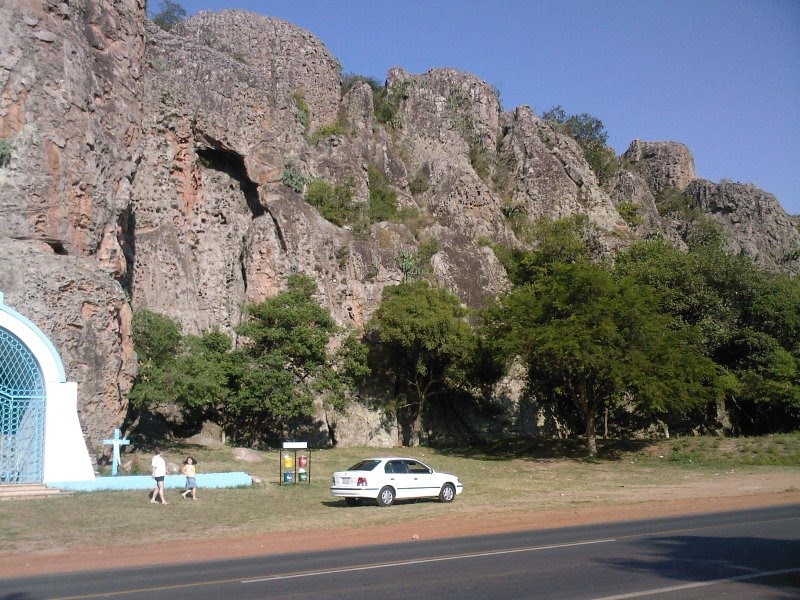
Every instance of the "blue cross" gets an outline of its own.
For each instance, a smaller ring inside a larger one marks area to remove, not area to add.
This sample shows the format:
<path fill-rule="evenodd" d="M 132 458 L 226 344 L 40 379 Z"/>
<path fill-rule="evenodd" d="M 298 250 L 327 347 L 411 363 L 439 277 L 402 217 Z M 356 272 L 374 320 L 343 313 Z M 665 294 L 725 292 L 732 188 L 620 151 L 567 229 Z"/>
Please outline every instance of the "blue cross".
<path fill-rule="evenodd" d="M 112 463 L 112 475 L 117 476 L 117 468 L 121 461 L 120 454 L 120 446 L 130 444 L 130 439 L 120 439 L 120 431 L 118 428 L 114 430 L 114 439 L 101 440 L 104 445 L 113 444 Z"/>

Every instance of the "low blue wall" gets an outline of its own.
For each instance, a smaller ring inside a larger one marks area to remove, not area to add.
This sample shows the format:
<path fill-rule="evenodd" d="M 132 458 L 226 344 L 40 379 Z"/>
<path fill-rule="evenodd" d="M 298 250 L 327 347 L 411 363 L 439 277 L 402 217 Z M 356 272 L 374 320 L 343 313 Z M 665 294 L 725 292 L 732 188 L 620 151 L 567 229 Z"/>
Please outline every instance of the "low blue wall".
<path fill-rule="evenodd" d="M 138 476 L 117 476 L 99 477 L 94 480 L 57 482 L 48 482 L 45 487 L 68 491 L 135 490 L 153 489 L 155 485 L 152 476 L 140 475 Z M 228 472 L 226 473 L 201 473 L 196 476 L 197 487 L 201 489 L 216 488 L 227 488 L 249 486 L 253 483 L 251 476 L 243 472 Z M 186 476 L 182 475 L 167 475 L 165 479 L 165 489 L 185 489 Z"/>

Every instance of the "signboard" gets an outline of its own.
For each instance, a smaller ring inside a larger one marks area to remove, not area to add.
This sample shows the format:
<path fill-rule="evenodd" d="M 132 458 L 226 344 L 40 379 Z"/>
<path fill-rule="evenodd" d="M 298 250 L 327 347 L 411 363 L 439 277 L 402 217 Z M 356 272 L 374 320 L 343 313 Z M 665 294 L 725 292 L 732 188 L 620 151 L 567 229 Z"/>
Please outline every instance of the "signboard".
<path fill-rule="evenodd" d="M 283 449 L 308 449 L 308 442 L 283 442 Z"/>

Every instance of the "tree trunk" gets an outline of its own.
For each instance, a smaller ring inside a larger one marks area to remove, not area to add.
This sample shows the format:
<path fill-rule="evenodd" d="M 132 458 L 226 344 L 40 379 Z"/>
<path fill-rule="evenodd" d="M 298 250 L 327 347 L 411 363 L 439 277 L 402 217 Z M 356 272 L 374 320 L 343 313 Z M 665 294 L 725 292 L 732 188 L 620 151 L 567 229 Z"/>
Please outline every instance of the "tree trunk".
<path fill-rule="evenodd" d="M 595 458 L 597 455 L 596 432 L 594 408 L 587 397 L 585 382 L 581 381 L 579 384 L 577 392 L 578 392 L 577 404 L 582 412 L 585 420 L 586 428 L 587 447 L 590 457 Z"/>
<path fill-rule="evenodd" d="M 425 393 L 429 386 L 429 382 L 426 386 L 418 377 L 415 381 L 415 385 L 418 401 L 418 405 L 416 408 L 416 414 L 411 425 L 411 434 L 409 442 L 409 446 L 415 447 L 420 445 L 421 438 L 422 422 L 426 396 Z"/>
<path fill-rule="evenodd" d="M 590 408 L 586 414 L 586 433 L 589 456 L 593 458 L 597 457 L 597 447 L 596 440 L 595 419 L 594 412 Z"/>
<path fill-rule="evenodd" d="M 415 418 L 412 425 L 411 435 L 409 441 L 409 446 L 414 447 L 419 446 L 420 442 L 422 425 L 422 410 L 420 410 Z"/>

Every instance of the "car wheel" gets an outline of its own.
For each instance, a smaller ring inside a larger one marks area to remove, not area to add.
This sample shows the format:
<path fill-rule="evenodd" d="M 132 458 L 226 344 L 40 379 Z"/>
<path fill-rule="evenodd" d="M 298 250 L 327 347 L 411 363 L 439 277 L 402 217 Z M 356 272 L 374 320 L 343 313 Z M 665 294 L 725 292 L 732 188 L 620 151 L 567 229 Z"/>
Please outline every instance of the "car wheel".
<path fill-rule="evenodd" d="M 455 497 L 456 493 L 455 487 L 450 483 L 445 483 L 442 487 L 440 491 L 439 498 L 441 502 L 445 503 L 449 503 L 453 501 Z"/>
<path fill-rule="evenodd" d="M 345 502 L 348 506 L 353 507 L 360 506 L 362 503 L 362 498 L 345 497 Z"/>
<path fill-rule="evenodd" d="M 387 507 L 393 504 L 395 499 L 395 492 L 393 488 L 389 486 L 384 486 L 380 491 L 377 498 L 377 504 L 383 507 Z"/>

